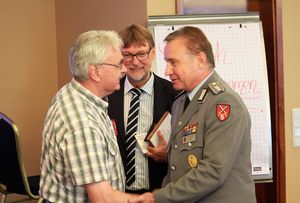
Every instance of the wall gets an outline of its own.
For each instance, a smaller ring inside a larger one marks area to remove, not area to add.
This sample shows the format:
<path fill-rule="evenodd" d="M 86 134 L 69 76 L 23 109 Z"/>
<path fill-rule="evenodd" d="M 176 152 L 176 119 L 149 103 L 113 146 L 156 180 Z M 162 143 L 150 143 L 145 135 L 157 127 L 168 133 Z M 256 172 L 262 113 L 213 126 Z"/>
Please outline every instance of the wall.
<path fill-rule="evenodd" d="M 300 96 L 298 88 L 299 86 L 299 78 L 300 72 L 299 63 L 298 59 L 300 58 L 300 20 L 299 22 L 300 16 L 299 10 L 300 4 L 299 0 L 292 0 L 286 1 L 282 0 L 283 14 L 283 48 L 284 70 L 285 111 L 285 134 L 286 156 L 286 191 L 287 203 L 298 203 L 300 198 L 299 188 L 300 178 L 300 148 L 293 148 L 292 133 L 292 108 L 300 108 Z"/>
<path fill-rule="evenodd" d="M 54 0 L 28 0 L 24 1 L 16 0 L 0 0 L 0 31 L 1 35 L 0 40 L 0 79 L 1 83 L 0 88 L 0 111 L 7 115 L 15 122 L 19 129 L 21 145 L 25 167 L 28 175 L 33 175 L 40 174 L 40 167 L 39 169 L 41 146 L 41 134 L 45 115 L 52 97 L 57 89 L 57 71 L 56 48 Z M 8 201 L 19 199 L 17 195 L 8 197 Z"/>
<path fill-rule="evenodd" d="M 176 14 L 175 1 L 176 0 L 147 0 L 147 12 L 148 16 L 157 15 L 174 15 Z"/>
<path fill-rule="evenodd" d="M 76 37 L 83 32 L 94 29 L 105 29 L 118 31 L 128 24 L 135 23 L 147 25 L 147 9 L 146 1 L 136 0 L 123 1 L 115 0 L 84 0 L 86 1 L 78 0 L 56 0 L 56 17 L 57 39 L 58 72 L 59 87 L 69 81 L 71 77 L 69 72 L 67 54 L 69 47 Z"/>
<path fill-rule="evenodd" d="M 15 121 L 19 129 L 25 165 L 28 175 L 39 174 L 39 168 L 41 145 L 41 133 L 45 115 L 51 98 L 57 89 L 57 73 L 56 50 L 54 3 L 52 0 L 28 0 L 24 1 L 14 0 L 0 0 L 0 31 L 1 35 L 0 42 L 0 82 L 1 80 L 0 91 L 1 96 L 0 103 L 0 111 L 4 113 Z"/>

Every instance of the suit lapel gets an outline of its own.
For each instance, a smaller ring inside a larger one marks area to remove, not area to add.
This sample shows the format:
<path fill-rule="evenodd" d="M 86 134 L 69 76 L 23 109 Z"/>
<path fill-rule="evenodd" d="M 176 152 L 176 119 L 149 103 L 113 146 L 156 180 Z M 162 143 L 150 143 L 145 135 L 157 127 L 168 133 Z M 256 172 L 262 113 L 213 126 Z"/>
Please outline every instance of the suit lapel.
<path fill-rule="evenodd" d="M 164 92 L 165 94 L 164 88 L 161 83 L 158 79 L 156 75 L 153 72 L 154 78 L 154 108 L 153 123 L 157 123 L 159 120 L 161 116 L 164 112 L 166 108 L 165 109 L 164 99 L 165 97 Z"/>
<path fill-rule="evenodd" d="M 115 111 L 115 117 L 119 131 L 117 136 L 122 140 L 122 143 L 125 143 L 125 132 L 126 130 L 124 124 L 124 88 L 125 76 L 120 82 L 120 90 L 116 92 L 115 93 L 115 105 L 112 107 L 120 110 Z"/>

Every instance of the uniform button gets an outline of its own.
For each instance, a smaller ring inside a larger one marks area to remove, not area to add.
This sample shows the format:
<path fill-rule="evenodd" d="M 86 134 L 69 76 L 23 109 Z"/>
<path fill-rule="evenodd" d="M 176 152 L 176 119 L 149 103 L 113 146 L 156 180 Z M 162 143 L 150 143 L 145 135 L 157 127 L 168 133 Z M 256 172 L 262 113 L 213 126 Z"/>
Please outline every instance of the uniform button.
<path fill-rule="evenodd" d="M 171 170 L 175 171 L 174 170 L 176 169 L 175 166 L 171 166 Z"/>
<path fill-rule="evenodd" d="M 180 126 L 182 123 L 180 120 L 178 124 Z"/>
<path fill-rule="evenodd" d="M 190 143 L 188 143 L 188 146 L 191 147 L 193 145 Z"/>
<path fill-rule="evenodd" d="M 177 149 L 178 147 L 177 143 L 176 145 L 175 143 L 174 148 Z"/>

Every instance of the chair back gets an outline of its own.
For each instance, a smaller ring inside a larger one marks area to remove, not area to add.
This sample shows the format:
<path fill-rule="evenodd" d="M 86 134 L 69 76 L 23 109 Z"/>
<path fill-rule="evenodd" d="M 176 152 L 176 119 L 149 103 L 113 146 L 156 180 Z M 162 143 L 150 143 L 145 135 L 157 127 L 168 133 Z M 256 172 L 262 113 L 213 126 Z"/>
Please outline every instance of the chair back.
<path fill-rule="evenodd" d="M 0 171 L 0 183 L 6 187 L 5 192 L 10 193 L 28 194 L 25 187 L 29 188 L 27 178 L 24 167 L 22 159 L 20 150 L 19 135 L 17 127 L 12 120 L 10 120 L 7 116 L 0 112 Z"/>

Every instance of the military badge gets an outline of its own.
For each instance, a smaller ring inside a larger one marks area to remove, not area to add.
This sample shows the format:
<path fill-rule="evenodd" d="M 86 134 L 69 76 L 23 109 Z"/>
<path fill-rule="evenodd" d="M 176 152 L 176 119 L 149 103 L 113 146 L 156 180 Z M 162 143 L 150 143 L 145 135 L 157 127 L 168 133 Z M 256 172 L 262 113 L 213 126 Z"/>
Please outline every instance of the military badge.
<path fill-rule="evenodd" d="M 216 114 L 217 118 L 221 121 L 224 121 L 229 117 L 231 109 L 230 111 L 230 105 L 226 104 L 218 104 L 216 107 Z"/>
<path fill-rule="evenodd" d="M 186 125 L 183 130 L 184 130 L 183 136 L 186 136 L 191 134 L 195 134 L 197 131 L 197 129 L 198 123 L 193 123 L 195 124 Z"/>
<path fill-rule="evenodd" d="M 185 144 L 187 143 L 196 141 L 196 136 L 198 123 L 193 123 L 195 124 L 186 125 L 183 129 L 183 134 L 182 143 Z"/>
<path fill-rule="evenodd" d="M 190 167 L 192 168 L 196 168 L 198 164 L 198 161 L 195 155 L 189 155 L 188 158 L 188 162 Z"/>

